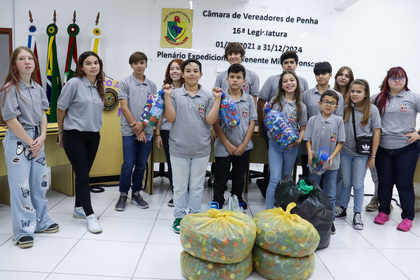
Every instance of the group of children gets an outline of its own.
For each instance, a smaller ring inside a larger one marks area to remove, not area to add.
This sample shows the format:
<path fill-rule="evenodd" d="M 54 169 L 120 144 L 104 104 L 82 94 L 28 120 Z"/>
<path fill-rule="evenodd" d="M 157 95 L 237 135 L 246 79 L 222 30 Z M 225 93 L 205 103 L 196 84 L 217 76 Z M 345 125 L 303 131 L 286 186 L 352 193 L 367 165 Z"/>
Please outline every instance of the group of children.
<path fill-rule="evenodd" d="M 354 208 L 353 227 L 363 229 L 361 217 L 364 191 L 363 183 L 367 168 L 378 168 L 378 186 L 379 213 L 374 222 L 382 225 L 389 220 L 392 186 L 396 183 L 401 199 L 403 220 L 397 228 L 409 232 L 414 215 L 414 194 L 412 181 L 419 152 L 417 143 L 420 137 L 415 128 L 415 118 L 420 109 L 420 97 L 408 90 L 406 72 L 401 68 L 391 68 L 384 80 L 379 95 L 371 97 L 368 81 L 354 78 L 350 68 L 342 66 L 336 76 L 334 90 L 329 85 L 333 67 L 327 62 L 315 63 L 314 70 L 317 85 L 310 90 L 306 80 L 295 73 L 298 62 L 297 53 L 290 51 L 281 55 L 283 73 L 269 77 L 259 92 L 259 77 L 241 64 L 246 52 L 239 43 L 229 43 L 225 50 L 225 58 L 231 64 L 228 70 L 219 74 L 211 93 L 203 89 L 199 83 L 202 73 L 202 64 L 196 60 L 172 60 L 168 65 L 162 87 L 165 97 L 165 111 L 156 129 L 155 140 L 158 148 L 164 147 L 169 167 L 169 177 L 174 196 L 167 204 L 174 207 L 173 231 L 179 233 L 181 220 L 188 213 L 200 213 L 203 189 L 211 148 L 212 132 L 216 137 L 214 148 L 215 159 L 213 199 L 221 210 L 225 202 L 224 194 L 228 179 L 232 178 L 232 193 L 246 210 L 247 205 L 242 196 L 245 174 L 248 169 L 250 152 L 253 147 L 251 139 L 257 120 L 259 135 L 265 137 L 268 147 L 269 174 L 266 178 L 266 209 L 275 207 L 274 192 L 283 175 L 290 175 L 300 156 L 304 176 L 321 184 L 334 210 L 338 204 L 337 217 L 345 217 L 352 186 L 354 191 Z M 48 217 L 45 201 L 45 193 L 48 187 L 46 176 L 46 164 L 43 146 L 46 135 L 46 112 L 48 108 L 44 90 L 36 83 L 35 73 L 38 64 L 30 49 L 21 46 L 15 50 L 10 61 L 9 73 L 1 89 L 2 101 L 1 113 L 8 127 L 4 143 L 12 205 L 14 237 L 17 244 L 23 248 L 32 247 L 34 232 L 57 232 L 60 227 Z M 85 219 L 89 232 L 98 233 L 102 231 L 91 205 L 88 182 L 88 177 L 99 143 L 104 95 L 102 61 L 93 52 L 85 52 L 80 56 L 77 67 L 77 77 L 67 82 L 58 101 L 58 145 L 64 148 L 76 174 L 76 199 L 73 217 Z M 143 125 L 141 116 L 148 97 L 157 91 L 156 85 L 145 76 L 147 57 L 144 53 L 136 52 L 128 58 L 133 73 L 121 81 L 119 91 L 121 106 L 121 128 L 123 148 L 123 161 L 120 178 L 120 196 L 115 206 L 116 211 L 125 211 L 131 187 L 131 203 L 141 208 L 148 208 L 148 204 L 140 195 L 145 167 L 152 145 L 153 127 Z M 284 113 L 299 135 L 298 140 L 282 148 L 264 127 L 264 110 L 266 106 Z M 219 110 L 223 93 L 235 102 L 240 123 L 236 128 L 220 126 Z M 322 176 L 309 170 L 315 153 L 322 148 L 330 149 L 328 164 Z M 360 154 L 356 146 L 360 137 L 371 138 L 371 148 L 368 154 Z M 410 163 L 410 168 L 404 168 L 403 160 Z M 381 163 L 375 162 L 376 155 L 382 159 Z M 400 122 L 408 117 L 410 122 Z"/>

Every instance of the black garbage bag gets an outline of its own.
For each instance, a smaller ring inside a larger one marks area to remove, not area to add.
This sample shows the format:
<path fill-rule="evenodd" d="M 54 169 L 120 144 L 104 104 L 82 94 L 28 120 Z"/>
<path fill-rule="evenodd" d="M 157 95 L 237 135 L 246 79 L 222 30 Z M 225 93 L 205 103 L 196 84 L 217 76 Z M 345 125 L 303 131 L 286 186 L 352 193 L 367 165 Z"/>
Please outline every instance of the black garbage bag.
<path fill-rule="evenodd" d="M 292 213 L 297 215 L 313 224 L 313 225 L 317 230 L 320 236 L 320 242 L 317 249 L 322 249 L 328 247 L 330 242 L 333 214 L 328 197 L 326 195 L 315 181 L 311 181 L 305 178 L 301 179 L 298 184 L 295 183 L 290 176 L 283 176 L 282 180 L 278 183 L 275 193 L 275 200 L 277 205 L 285 210 L 290 202 L 295 202 L 297 206 L 292 209 Z M 308 186 L 313 186 L 312 190 L 308 189 Z"/>

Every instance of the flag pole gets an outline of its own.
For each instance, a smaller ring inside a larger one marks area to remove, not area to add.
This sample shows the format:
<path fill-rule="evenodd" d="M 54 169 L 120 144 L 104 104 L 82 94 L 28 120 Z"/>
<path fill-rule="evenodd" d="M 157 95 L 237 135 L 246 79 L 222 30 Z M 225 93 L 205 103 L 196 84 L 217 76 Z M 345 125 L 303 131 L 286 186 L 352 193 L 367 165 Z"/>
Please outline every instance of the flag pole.
<path fill-rule="evenodd" d="M 92 51 L 99 55 L 99 49 L 100 51 L 99 45 L 100 37 L 102 36 L 102 32 L 98 24 L 99 24 L 100 12 L 98 12 L 95 22 L 95 25 L 93 30 L 92 47 L 91 46 Z"/>
<path fill-rule="evenodd" d="M 69 41 L 67 51 L 66 64 L 65 69 L 64 84 L 75 75 L 75 72 L 77 64 L 77 45 L 76 36 L 79 34 L 80 30 L 79 26 L 76 23 L 76 11 L 74 11 L 73 16 L 73 23 L 68 26 L 67 31 L 67 32 L 69 36 Z"/>
<path fill-rule="evenodd" d="M 27 47 L 32 50 L 37 61 L 39 62 L 37 49 L 36 40 L 37 31 L 38 31 L 36 26 L 33 22 L 33 19 L 31 11 L 29 9 L 29 22 L 30 22 L 28 30 L 28 38 Z M 38 67 L 36 74 L 36 82 L 41 85 L 42 83 L 41 79 L 40 68 Z"/>
<path fill-rule="evenodd" d="M 53 18 L 53 23 L 47 26 L 46 32 L 49 37 L 48 41 L 47 62 L 47 66 L 46 73 L 47 77 L 46 88 L 46 93 L 50 104 L 50 108 L 47 112 L 47 117 L 49 122 L 57 122 L 57 101 L 62 89 L 60 74 L 57 55 L 56 42 L 56 35 L 58 31 L 58 28 L 56 24 L 56 12 L 54 9 Z"/>

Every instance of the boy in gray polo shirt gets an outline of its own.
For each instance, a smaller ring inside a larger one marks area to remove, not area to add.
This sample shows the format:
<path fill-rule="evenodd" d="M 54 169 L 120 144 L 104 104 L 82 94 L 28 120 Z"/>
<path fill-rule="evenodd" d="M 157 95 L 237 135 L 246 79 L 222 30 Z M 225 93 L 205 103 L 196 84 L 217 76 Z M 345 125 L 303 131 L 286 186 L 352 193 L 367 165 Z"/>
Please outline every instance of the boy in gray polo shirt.
<path fill-rule="evenodd" d="M 152 145 L 153 127 L 143 125 L 141 118 L 148 97 L 152 94 L 158 92 L 155 83 L 147 79 L 144 73 L 147 67 L 147 56 L 141 52 L 135 52 L 130 56 L 129 61 L 133 72 L 130 76 L 123 79 L 120 83 L 118 96 L 121 104 L 121 130 L 123 146 L 123 157 L 124 161 L 121 168 L 119 192 L 120 190 L 120 197 L 115 206 L 115 210 L 120 211 L 124 211 L 125 209 L 129 190 L 132 189 L 131 203 L 136 205 L 140 208 L 149 208 L 148 204 L 142 197 L 140 193 L 142 189 L 142 183 L 147 162 Z"/>
<path fill-rule="evenodd" d="M 181 220 L 187 213 L 187 209 L 191 213 L 201 212 L 201 203 L 206 171 L 208 164 L 211 149 L 210 128 L 217 120 L 220 106 L 220 98 L 222 94 L 221 89 L 213 89 L 213 96 L 208 92 L 202 89 L 198 82 L 202 75 L 201 64 L 198 60 L 188 59 L 182 65 L 182 74 L 185 81 L 184 85 L 180 88 L 173 90 L 171 85 L 167 84 L 164 86 L 165 98 L 165 116 L 167 120 L 173 124 L 170 134 L 169 140 L 171 164 L 172 164 L 174 193 L 173 198 L 175 207 L 174 212 L 175 220 L 172 226 L 175 233 L 179 233 Z"/>
<path fill-rule="evenodd" d="M 329 85 L 329 81 L 332 76 L 332 67 L 330 63 L 325 61 L 326 62 L 317 62 L 313 69 L 317 83 L 315 87 L 306 91 L 302 95 L 302 102 L 307 106 L 308 119 L 314 116 L 319 114 L 320 110 L 319 105 L 319 101 L 323 92 L 327 90 L 333 90 Z M 307 165 L 308 161 L 308 154 L 306 148 L 306 144 L 303 140 L 300 147 L 300 155 L 303 177 L 309 177 L 309 170 Z M 343 116 L 344 112 L 344 100 L 342 95 L 338 93 L 338 105 L 333 113 L 338 116 Z"/>
<path fill-rule="evenodd" d="M 332 90 L 327 90 L 321 95 L 321 99 L 318 103 L 322 113 L 312 116 L 308 121 L 304 137 L 308 152 L 308 157 L 309 165 L 312 165 L 312 159 L 316 152 L 321 148 L 329 148 L 330 152 L 328 169 L 324 173 L 324 180 L 323 191 L 328 196 L 333 212 L 334 217 L 336 184 L 337 180 L 337 171 L 339 167 L 340 159 L 340 153 L 345 137 L 344 123 L 342 118 L 333 114 L 334 110 L 337 108 L 340 94 Z M 318 184 L 320 183 L 321 175 L 310 173 L 308 178 L 311 180 L 315 180 Z M 336 233 L 334 223 L 331 230 L 332 234 Z"/>
<path fill-rule="evenodd" d="M 231 64 L 241 64 L 244 58 L 245 54 L 245 50 L 241 44 L 237 42 L 229 42 L 226 47 L 224 56 L 227 61 Z M 259 79 L 258 75 L 254 72 L 247 69 L 244 77 L 247 77 L 242 87 L 244 93 L 248 94 L 252 96 L 255 103 L 256 104 L 259 93 Z M 222 89 L 226 92 L 229 87 L 227 80 L 228 76 L 228 69 L 218 74 L 216 79 L 215 86 Z"/>
<path fill-rule="evenodd" d="M 242 194 L 244 186 L 244 178 L 249 166 L 249 157 L 253 144 L 251 140 L 257 118 L 257 114 L 254 99 L 243 90 L 243 86 L 246 82 L 245 78 L 246 72 L 245 68 L 240 64 L 232 64 L 228 70 L 227 82 L 230 88 L 224 93 L 235 101 L 238 114 L 240 119 L 240 123 L 237 127 L 231 128 L 221 127 L 218 120 L 213 126 L 217 136 L 214 146 L 215 166 L 215 178 L 213 187 L 214 193 L 214 201 L 218 203 L 219 209 L 223 209 L 225 188 L 230 172 L 232 179 L 232 187 L 231 194 L 236 195 L 243 208 L 247 210 L 247 204 L 243 201 Z M 229 171 L 232 164 L 232 172 Z"/>

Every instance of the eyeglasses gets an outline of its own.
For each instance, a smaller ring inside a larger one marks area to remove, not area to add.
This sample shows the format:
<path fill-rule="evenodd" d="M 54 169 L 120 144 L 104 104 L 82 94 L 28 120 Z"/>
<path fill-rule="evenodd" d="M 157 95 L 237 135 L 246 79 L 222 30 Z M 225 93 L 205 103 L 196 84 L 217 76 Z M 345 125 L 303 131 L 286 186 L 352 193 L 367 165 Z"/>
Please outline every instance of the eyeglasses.
<path fill-rule="evenodd" d="M 330 102 L 326 100 L 321 101 L 322 104 L 326 106 L 334 106 L 338 104 L 335 102 Z"/>
<path fill-rule="evenodd" d="M 389 77 L 389 79 L 393 82 L 400 81 L 398 82 L 402 82 L 407 78 L 402 76 L 400 77 Z"/>

